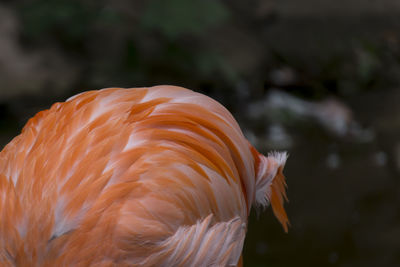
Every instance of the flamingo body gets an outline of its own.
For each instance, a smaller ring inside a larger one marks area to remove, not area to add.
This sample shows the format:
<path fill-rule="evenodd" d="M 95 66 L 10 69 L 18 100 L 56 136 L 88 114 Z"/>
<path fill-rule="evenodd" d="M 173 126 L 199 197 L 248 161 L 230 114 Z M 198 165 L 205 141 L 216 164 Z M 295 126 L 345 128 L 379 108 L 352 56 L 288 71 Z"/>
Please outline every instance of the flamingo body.
<path fill-rule="evenodd" d="M 82 93 L 39 113 L 28 121 L 21 134 L 13 139 L 0 154 L 0 266 L 236 266 L 239 261 L 246 232 L 248 215 L 252 206 L 271 204 L 276 215 L 286 230 L 288 222 L 283 206 L 285 195 L 285 184 L 282 172 L 287 154 L 272 154 L 267 157 L 260 154 L 247 142 L 234 118 L 223 106 L 210 98 L 183 88 L 171 86 L 155 86 L 157 87 L 128 89 L 112 88 Z"/>

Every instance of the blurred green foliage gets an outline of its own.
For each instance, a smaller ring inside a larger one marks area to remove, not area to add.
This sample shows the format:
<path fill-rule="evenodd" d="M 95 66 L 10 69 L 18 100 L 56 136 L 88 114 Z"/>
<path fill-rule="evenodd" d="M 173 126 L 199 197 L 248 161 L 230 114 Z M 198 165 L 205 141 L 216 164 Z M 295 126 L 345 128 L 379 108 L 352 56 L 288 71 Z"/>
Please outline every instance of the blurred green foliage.
<path fill-rule="evenodd" d="M 97 10 L 90 7 L 83 2 L 71 0 L 61 0 L 57 1 L 44 0 L 24 2 L 19 5 L 20 15 L 22 19 L 23 29 L 22 35 L 31 42 L 38 44 L 42 44 L 45 42 L 54 41 L 62 45 L 67 49 L 78 44 L 82 44 L 88 31 L 90 30 L 91 25 L 96 18 Z"/>
<path fill-rule="evenodd" d="M 132 13 L 106 1 L 44 0 L 36 1 L 17 1 L 17 8 L 22 24 L 21 36 L 25 46 L 42 47 L 55 47 L 63 54 L 76 56 L 68 59 L 79 63 L 80 67 L 85 70 L 85 81 L 80 81 L 88 87 L 109 86 L 114 82 L 122 85 L 143 84 L 162 82 L 176 83 L 180 81 L 185 82 L 188 72 L 192 75 L 191 79 L 199 81 L 208 80 L 218 74 L 220 79 L 232 82 L 237 77 L 234 69 L 230 68 L 225 58 L 211 48 L 202 46 L 207 39 L 207 31 L 224 23 L 229 19 L 229 10 L 222 2 L 213 0 L 195 0 L 191 1 L 179 0 L 166 1 L 162 0 L 140 1 L 132 2 Z M 128 1 L 122 5 L 130 6 Z"/>
<path fill-rule="evenodd" d="M 366 43 L 362 43 L 357 52 L 357 72 L 359 80 L 364 86 L 374 81 L 374 77 L 375 77 L 378 69 L 379 69 L 381 61 L 379 53 L 379 48 L 378 48 L 372 44 Z"/>
<path fill-rule="evenodd" d="M 213 0 L 194 0 L 190 1 L 184 0 L 154 0 L 148 2 L 143 14 L 140 19 L 145 27 L 147 27 L 158 30 L 167 37 L 173 39 L 178 37 L 183 34 L 199 35 L 204 33 L 210 26 L 214 26 L 220 24 L 228 18 L 229 12 L 228 10 L 221 2 Z"/>
<path fill-rule="evenodd" d="M 139 0 L 135 1 L 53 0 L 18 0 L 13 3 L 21 22 L 20 34 L 23 46 L 29 50 L 42 49 L 55 51 L 67 62 L 79 71 L 78 78 L 73 84 L 80 88 L 99 88 L 109 86 L 135 86 L 168 83 L 181 85 L 194 88 L 211 88 L 230 89 L 238 87 L 244 82 L 250 92 L 241 95 L 257 95 L 271 87 L 279 87 L 301 96 L 314 99 L 336 94 L 343 98 L 388 82 L 383 66 L 391 58 L 383 50 L 391 51 L 371 39 L 367 40 L 354 36 L 352 46 L 343 45 L 341 50 L 328 51 L 330 42 L 325 43 L 326 48 L 318 42 L 324 39 L 315 34 L 310 40 L 301 40 L 310 37 L 299 35 L 299 40 L 285 48 L 278 43 L 274 45 L 274 36 L 265 35 L 265 29 L 276 23 L 255 6 L 236 0 L 232 1 L 212 0 Z M 282 67 L 291 69 L 295 73 L 296 79 L 285 81 L 284 85 L 278 84 L 268 78 L 270 73 Z M 298 46 L 301 54 L 304 41 L 311 40 L 317 54 L 323 55 L 323 59 L 314 56 L 306 57 L 288 53 L 292 47 Z M 399 65 L 399 60 L 392 56 L 392 62 L 395 66 Z M 256 4 L 261 1 L 252 1 Z"/>

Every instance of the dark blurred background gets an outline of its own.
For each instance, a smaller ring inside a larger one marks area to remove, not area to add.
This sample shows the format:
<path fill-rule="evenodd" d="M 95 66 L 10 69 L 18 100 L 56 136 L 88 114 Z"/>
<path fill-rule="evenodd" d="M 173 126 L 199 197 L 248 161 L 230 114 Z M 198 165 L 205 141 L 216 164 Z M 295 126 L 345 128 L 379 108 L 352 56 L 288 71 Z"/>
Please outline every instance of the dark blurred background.
<path fill-rule="evenodd" d="M 179 85 L 207 94 L 224 104 L 237 118 L 249 140 L 261 151 L 287 150 L 290 155 L 286 168 L 290 203 L 286 205 L 292 226 L 288 234 L 284 233 L 270 211 L 252 215 L 244 250 L 245 266 L 400 266 L 400 89 L 400 0 L 363 1 L 359 0 L 224 0 L 141 0 L 137 1 L 121 0 L 110 1 L 100 0 L 1 0 L 0 5 L 0 145 L 4 146 L 36 112 L 81 91 L 111 87 L 133 87 L 169 84 Z"/>

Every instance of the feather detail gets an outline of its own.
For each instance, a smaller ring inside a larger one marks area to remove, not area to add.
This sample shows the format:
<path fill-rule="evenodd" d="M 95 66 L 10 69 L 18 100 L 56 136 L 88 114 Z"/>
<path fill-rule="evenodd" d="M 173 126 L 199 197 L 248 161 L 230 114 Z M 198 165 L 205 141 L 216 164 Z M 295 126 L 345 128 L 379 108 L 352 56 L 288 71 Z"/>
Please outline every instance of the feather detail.
<path fill-rule="evenodd" d="M 213 223 L 213 216 L 210 215 L 204 219 L 191 226 L 185 226 L 179 227 L 175 234 L 164 241 L 160 243 L 161 250 L 145 260 L 146 261 L 140 263 L 141 266 L 237 266 L 240 258 L 246 231 L 246 223 L 242 221 L 240 216 L 226 222 Z M 160 264 L 160 259 L 162 259 L 162 263 Z"/>
<path fill-rule="evenodd" d="M 287 152 L 271 152 L 266 158 L 264 155 L 260 154 L 254 149 L 253 153 L 259 154 L 256 160 L 256 206 L 266 207 L 270 203 L 274 214 L 279 221 L 286 232 L 288 231 L 289 220 L 284 208 L 284 202 L 287 201 L 286 190 L 286 185 L 285 178 L 283 174 L 283 169 L 287 159 Z"/>

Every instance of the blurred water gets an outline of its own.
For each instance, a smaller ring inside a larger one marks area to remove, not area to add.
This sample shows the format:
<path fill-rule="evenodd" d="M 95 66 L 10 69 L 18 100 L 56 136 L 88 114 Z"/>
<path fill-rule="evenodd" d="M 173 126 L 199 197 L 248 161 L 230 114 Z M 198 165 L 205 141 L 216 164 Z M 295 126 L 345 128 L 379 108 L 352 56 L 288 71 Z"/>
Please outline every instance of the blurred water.
<path fill-rule="evenodd" d="M 289 151 L 289 157 L 285 171 L 288 185 L 288 195 L 290 202 L 286 205 L 292 226 L 288 234 L 284 233 L 274 218 L 270 209 L 257 215 L 252 213 L 244 251 L 245 266 L 400 266 L 400 218 L 399 209 L 400 183 L 399 154 L 396 148 L 399 142 L 400 125 L 400 90 L 383 90 L 368 93 L 357 97 L 351 105 L 357 118 L 375 132 L 375 138 L 370 142 L 361 142 L 331 137 L 318 128 L 300 129 L 291 129 L 290 133 L 294 136 L 295 144 Z"/>

